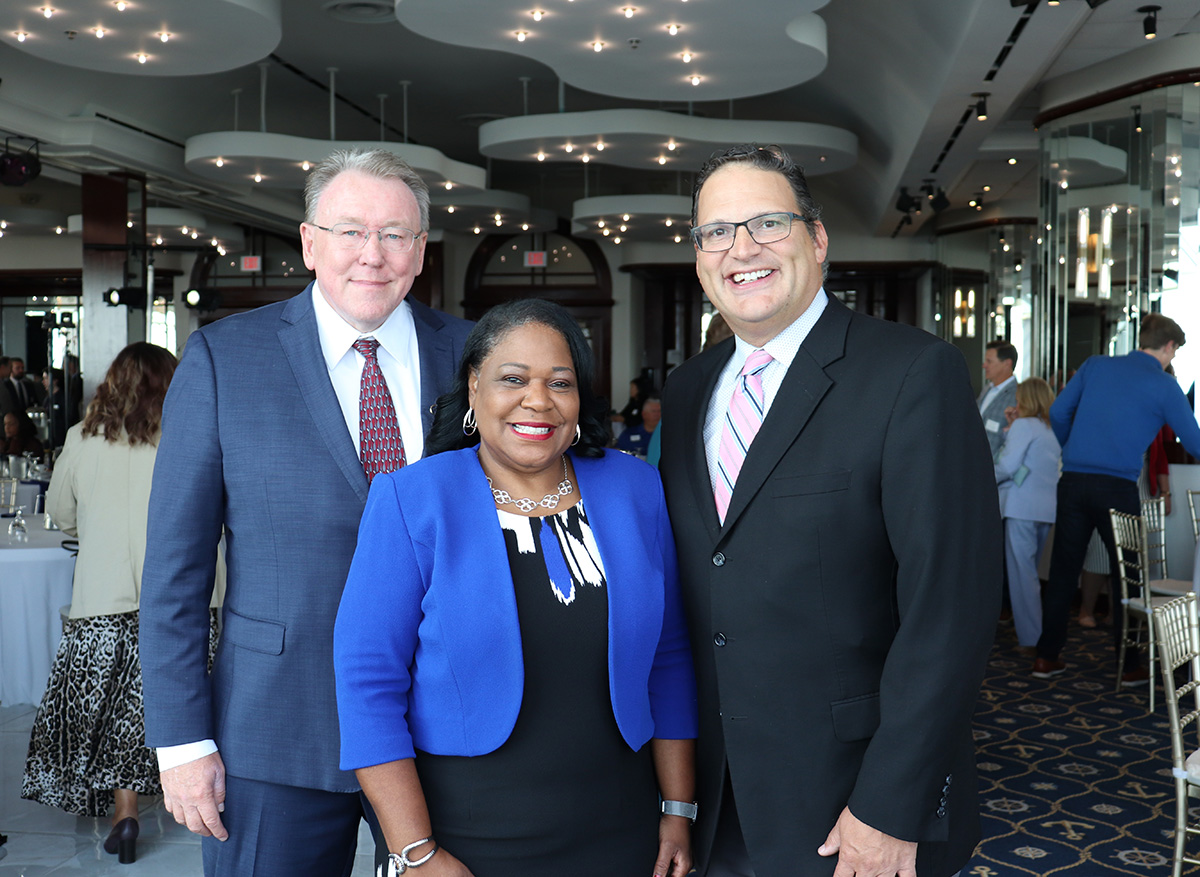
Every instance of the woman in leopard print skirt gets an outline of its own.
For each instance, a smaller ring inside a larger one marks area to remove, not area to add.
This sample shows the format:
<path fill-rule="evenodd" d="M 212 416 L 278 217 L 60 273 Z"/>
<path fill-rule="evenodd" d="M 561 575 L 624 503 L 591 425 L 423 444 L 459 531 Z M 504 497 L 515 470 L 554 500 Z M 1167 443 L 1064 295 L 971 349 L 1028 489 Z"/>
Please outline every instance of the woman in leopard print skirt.
<path fill-rule="evenodd" d="M 138 794 L 159 794 L 157 755 L 144 745 L 141 667 L 137 655 L 138 606 L 151 479 L 155 461 L 163 401 L 177 362 L 164 348 L 140 341 L 125 348 L 115 358 L 82 423 L 70 429 L 48 491 L 47 511 L 65 532 L 80 538 L 70 612 L 47 687 L 34 721 L 21 796 L 81 816 L 104 816 L 115 802 L 112 830 L 103 845 L 124 864 L 136 859 Z"/>

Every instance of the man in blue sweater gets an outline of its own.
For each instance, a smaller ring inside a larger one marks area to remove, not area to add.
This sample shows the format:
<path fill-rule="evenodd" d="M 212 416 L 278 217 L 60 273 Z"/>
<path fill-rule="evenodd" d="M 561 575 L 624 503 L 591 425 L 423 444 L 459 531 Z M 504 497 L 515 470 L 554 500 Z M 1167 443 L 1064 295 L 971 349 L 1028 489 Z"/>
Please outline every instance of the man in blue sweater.
<path fill-rule="evenodd" d="M 1200 456 L 1200 428 L 1184 394 L 1175 379 L 1163 372 L 1185 341 L 1184 331 L 1172 320 L 1160 314 L 1147 314 L 1140 327 L 1139 350 L 1122 357 L 1094 356 L 1086 360 L 1055 401 L 1050 412 L 1051 425 L 1063 449 L 1062 472 L 1057 491 L 1057 510 L 1049 582 L 1043 596 L 1043 629 L 1031 675 L 1042 679 L 1063 673 L 1066 665 L 1058 659 L 1066 638 L 1071 602 L 1093 529 L 1098 531 L 1108 550 L 1112 575 L 1110 598 L 1115 641 L 1121 636 L 1123 614 L 1109 508 L 1135 515 L 1141 514 L 1137 483 L 1144 453 L 1164 423 L 1171 426 L 1190 455 Z M 1136 650 L 1129 650 L 1121 679 L 1125 685 L 1144 685 L 1149 678 Z"/>

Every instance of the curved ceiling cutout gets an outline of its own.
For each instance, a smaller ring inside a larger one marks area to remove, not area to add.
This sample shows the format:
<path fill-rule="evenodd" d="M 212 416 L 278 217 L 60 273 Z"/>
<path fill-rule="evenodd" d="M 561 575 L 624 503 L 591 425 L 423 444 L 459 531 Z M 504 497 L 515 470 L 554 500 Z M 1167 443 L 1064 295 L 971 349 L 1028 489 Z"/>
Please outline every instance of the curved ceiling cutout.
<path fill-rule="evenodd" d="M 819 123 L 719 119 L 691 116 L 656 110 L 621 110 L 517 116 L 486 123 L 479 128 L 479 149 L 486 157 L 522 161 L 587 161 L 633 168 L 697 171 L 713 151 L 744 142 L 781 145 L 812 176 L 851 168 L 857 160 L 857 136 L 850 131 Z"/>
<path fill-rule="evenodd" d="M 751 4 L 732 2 L 682 4 L 679 0 L 630 0 L 626 3 L 564 2 L 514 0 L 396 0 L 396 20 L 420 35 L 454 45 L 503 50 L 544 63 L 569 85 L 595 93 L 636 100 L 695 101 L 723 100 L 773 92 L 809 81 L 824 71 L 828 59 L 825 22 L 814 13 L 829 0 L 756 0 Z"/>
<path fill-rule="evenodd" d="M 103 72 L 160 76 L 200 75 L 226 71 L 259 61 L 275 50 L 282 36 L 280 0 L 130 0 L 126 3 L 111 2 L 25 3 L 16 12 L 8 11 L 0 39 L 14 47 L 49 62 Z M 48 19 L 41 10 L 49 8 L 52 13 Z"/>
<path fill-rule="evenodd" d="M 450 159 L 438 150 L 414 144 L 379 141 L 332 141 L 261 132 L 232 131 L 207 133 L 189 138 L 186 143 L 185 163 L 188 170 L 202 177 L 227 184 L 302 189 L 310 166 L 337 149 L 364 148 L 389 150 L 407 162 L 434 191 L 438 186 L 444 191 L 460 188 L 470 191 L 481 191 L 486 185 L 486 172 L 483 168 Z"/>
<path fill-rule="evenodd" d="M 690 244 L 688 235 L 691 207 L 691 197 L 658 195 L 621 195 L 586 198 L 576 201 L 573 206 L 572 233 L 618 244 L 636 241 L 640 242 Z"/>

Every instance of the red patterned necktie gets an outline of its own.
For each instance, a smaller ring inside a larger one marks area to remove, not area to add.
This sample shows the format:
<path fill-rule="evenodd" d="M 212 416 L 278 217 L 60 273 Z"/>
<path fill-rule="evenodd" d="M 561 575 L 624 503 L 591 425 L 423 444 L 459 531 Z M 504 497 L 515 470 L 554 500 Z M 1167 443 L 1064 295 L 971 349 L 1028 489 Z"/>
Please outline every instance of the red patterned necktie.
<path fill-rule="evenodd" d="M 376 473 L 396 471 L 405 465 L 405 452 L 392 398 L 377 360 L 378 341 L 373 338 L 361 338 L 352 345 L 365 359 L 360 385 L 360 456 L 369 485 Z"/>

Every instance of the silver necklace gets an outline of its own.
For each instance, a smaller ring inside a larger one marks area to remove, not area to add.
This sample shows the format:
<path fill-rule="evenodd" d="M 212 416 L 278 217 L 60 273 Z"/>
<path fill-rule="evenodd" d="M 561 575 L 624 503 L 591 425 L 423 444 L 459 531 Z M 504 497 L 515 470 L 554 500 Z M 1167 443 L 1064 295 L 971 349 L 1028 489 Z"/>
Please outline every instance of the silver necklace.
<path fill-rule="evenodd" d="M 563 480 L 559 483 L 557 493 L 546 494 L 540 501 L 536 501 L 531 498 L 525 497 L 514 499 L 507 491 L 495 488 L 490 477 L 485 477 L 492 491 L 496 506 L 511 504 L 517 507 L 521 512 L 528 512 L 540 506 L 551 510 L 556 508 L 560 501 L 560 497 L 570 495 L 574 490 L 573 484 L 567 476 L 567 462 L 564 454 L 562 458 L 563 470 Z"/>

